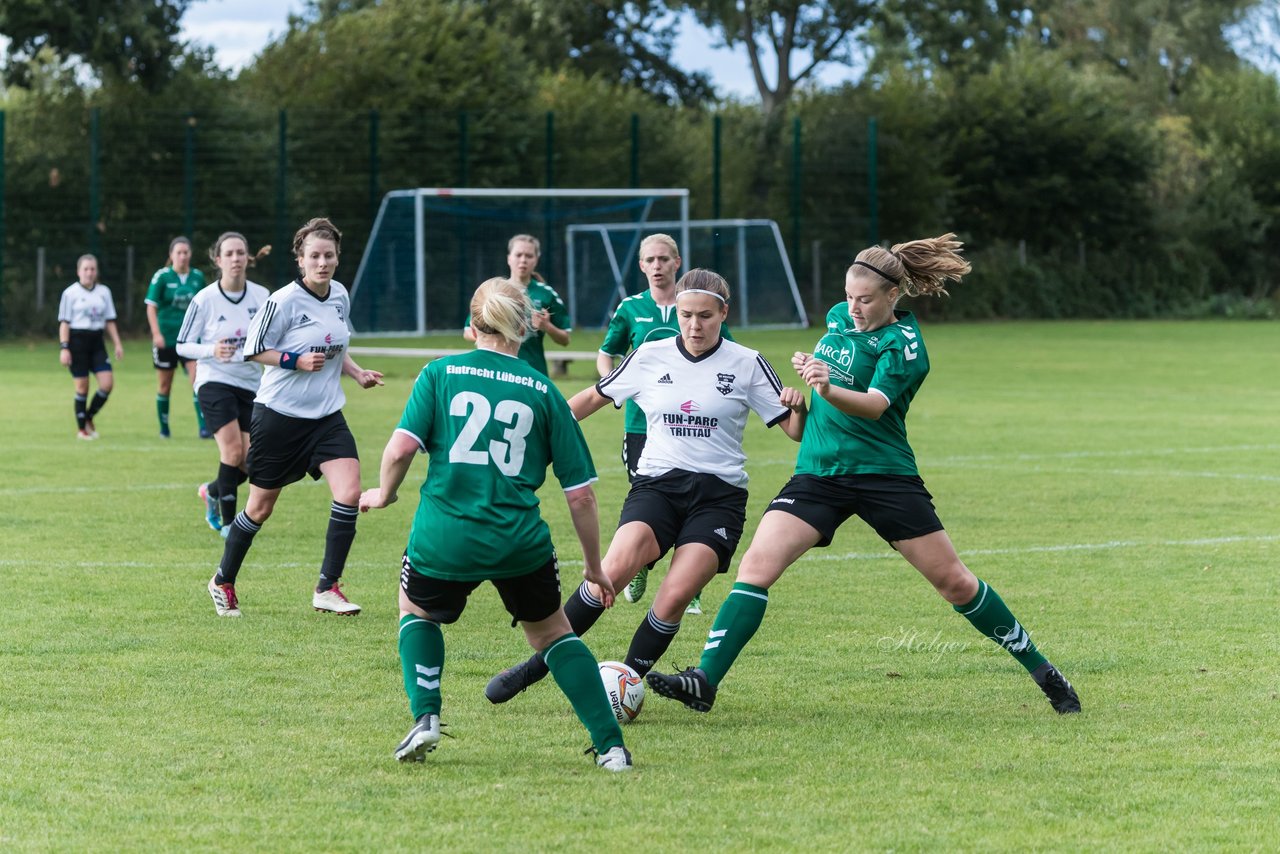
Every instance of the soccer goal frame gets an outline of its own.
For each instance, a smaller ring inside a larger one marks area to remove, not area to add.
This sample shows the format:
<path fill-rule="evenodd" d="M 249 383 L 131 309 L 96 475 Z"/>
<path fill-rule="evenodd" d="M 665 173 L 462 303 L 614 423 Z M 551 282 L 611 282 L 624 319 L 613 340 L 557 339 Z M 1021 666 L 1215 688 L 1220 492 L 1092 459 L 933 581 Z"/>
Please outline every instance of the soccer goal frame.
<path fill-rule="evenodd" d="M 689 193 L 688 188 L 632 188 L 624 189 L 542 188 L 455 188 L 430 187 L 389 191 L 384 195 L 369 236 L 370 248 L 379 231 L 389 206 L 398 199 L 411 198 L 413 202 L 414 236 L 414 258 L 413 271 L 416 309 L 413 329 L 360 333 L 366 335 L 427 334 L 427 236 L 425 232 L 424 201 L 429 198 L 492 198 L 548 199 L 563 198 L 599 199 L 673 199 L 678 203 L 680 220 L 664 220 L 659 227 L 679 230 L 682 243 L 688 243 Z M 366 249 L 358 267 L 351 289 L 351 297 L 354 302 L 361 287 L 371 253 Z M 629 228 L 651 229 L 656 227 L 642 218 L 621 224 Z M 570 297 L 569 310 L 573 317 L 575 301 Z M 643 217 L 647 217 L 652 205 L 645 206 Z"/>
<path fill-rule="evenodd" d="M 776 221 L 765 219 L 728 219 L 686 220 L 681 221 L 630 223 L 580 223 L 567 226 L 566 242 L 572 259 L 575 239 L 580 235 L 587 234 L 599 237 L 610 265 L 619 302 L 628 296 L 624 283 L 627 268 L 621 263 L 608 233 L 634 231 L 635 235 L 623 257 L 628 265 L 637 257 L 643 234 L 648 232 L 681 229 L 682 268 L 691 269 L 695 266 L 686 248 L 691 246 L 689 231 L 694 228 L 732 228 L 738 231 L 733 261 L 735 268 L 733 276 L 726 276 L 731 282 L 733 303 L 737 316 L 734 326 L 749 327 L 751 284 L 747 254 L 746 229 L 764 227 L 771 232 L 797 315 L 797 322 L 791 323 L 756 324 L 754 328 L 805 328 L 809 322 L 784 242 Z M 571 301 L 576 302 L 576 265 L 570 262 L 567 289 Z M 607 316 L 601 325 L 607 325 Z"/>

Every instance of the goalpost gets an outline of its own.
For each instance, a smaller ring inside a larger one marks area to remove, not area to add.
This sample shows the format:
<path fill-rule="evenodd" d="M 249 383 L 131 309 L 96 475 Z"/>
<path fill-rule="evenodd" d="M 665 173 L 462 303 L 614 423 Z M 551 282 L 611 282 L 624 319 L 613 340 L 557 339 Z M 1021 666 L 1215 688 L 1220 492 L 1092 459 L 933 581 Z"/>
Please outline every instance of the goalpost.
<path fill-rule="evenodd" d="M 585 325 L 605 326 L 620 300 L 648 286 L 636 265 L 641 240 L 650 233 L 679 230 L 683 272 L 697 266 L 709 268 L 723 275 L 729 283 L 731 294 L 729 322 L 736 328 L 788 328 L 808 326 L 808 318 L 777 222 L 765 219 L 720 219 L 671 222 L 649 221 L 642 224 L 616 223 L 574 223 L 567 226 L 567 241 L 571 257 L 567 287 Z"/>
<path fill-rule="evenodd" d="M 561 295 L 575 324 L 595 320 L 581 314 L 575 297 L 568 224 L 618 225 L 646 232 L 671 229 L 682 247 L 688 244 L 689 190 L 682 188 L 646 189 L 526 189 L 416 188 L 391 191 L 384 196 L 351 289 L 351 326 L 362 335 L 421 335 L 430 331 L 459 330 L 465 322 L 470 298 L 477 286 L 487 278 L 507 275 L 507 240 L 516 234 L 529 233 L 541 242 L 541 254 L 537 270 Z"/>

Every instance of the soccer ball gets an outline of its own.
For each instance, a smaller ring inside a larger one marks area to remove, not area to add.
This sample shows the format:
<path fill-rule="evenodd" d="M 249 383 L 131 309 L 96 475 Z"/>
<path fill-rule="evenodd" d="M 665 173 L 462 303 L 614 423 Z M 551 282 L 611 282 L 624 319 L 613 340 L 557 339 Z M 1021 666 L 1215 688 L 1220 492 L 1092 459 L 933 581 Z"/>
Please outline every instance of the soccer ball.
<path fill-rule="evenodd" d="M 643 681 L 637 671 L 624 663 L 616 661 L 599 662 L 599 672 L 611 707 L 619 723 L 625 724 L 635 719 L 640 712 L 644 701 L 645 690 Z"/>

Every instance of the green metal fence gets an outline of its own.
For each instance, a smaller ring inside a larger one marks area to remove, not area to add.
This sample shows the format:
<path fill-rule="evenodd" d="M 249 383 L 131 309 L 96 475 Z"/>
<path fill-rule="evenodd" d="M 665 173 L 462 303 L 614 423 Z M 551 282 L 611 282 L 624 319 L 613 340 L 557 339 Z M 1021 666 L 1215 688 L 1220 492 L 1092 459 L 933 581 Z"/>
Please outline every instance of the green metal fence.
<path fill-rule="evenodd" d="M 479 110 L 445 114 L 370 111 L 221 109 L 217 111 L 91 110 L 39 116 L 17 109 L 0 119 L 0 334 L 45 333 L 55 325 L 57 294 L 74 279 L 74 260 L 85 251 L 99 256 L 102 280 L 113 288 L 123 328 L 135 332 L 144 325 L 142 298 L 152 272 L 165 264 L 169 239 L 181 233 L 193 238 L 196 262 L 208 268 L 204 250 L 224 229 L 245 232 L 254 248 L 270 243 L 273 251 L 250 275 L 274 288 L 295 274 L 288 243 L 299 224 L 314 215 L 330 215 L 344 232 L 342 276 L 353 276 L 384 191 L 419 186 L 574 188 L 689 186 L 694 218 L 765 217 L 779 221 L 800 280 L 812 278 L 815 240 L 832 249 L 819 255 L 843 261 L 847 250 L 875 238 L 875 129 L 850 134 L 850 156 L 806 182 L 811 154 L 824 158 L 831 152 L 809 152 L 800 118 L 774 146 L 744 155 L 757 141 L 757 128 L 741 116 L 706 115 L 682 120 L 678 126 L 632 114 L 628 122 L 592 123 L 590 116 L 547 113 L 513 117 L 508 111 Z M 838 262 L 834 261 L 814 280 L 831 281 Z M 761 190 L 761 171 L 777 177 Z"/>

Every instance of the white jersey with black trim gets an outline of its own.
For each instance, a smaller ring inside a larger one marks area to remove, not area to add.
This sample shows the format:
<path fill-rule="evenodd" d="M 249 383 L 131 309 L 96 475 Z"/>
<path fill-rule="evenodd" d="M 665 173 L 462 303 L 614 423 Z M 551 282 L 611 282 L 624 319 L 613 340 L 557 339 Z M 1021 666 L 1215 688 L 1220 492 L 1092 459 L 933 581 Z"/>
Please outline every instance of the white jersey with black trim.
<path fill-rule="evenodd" d="M 77 282 L 65 288 L 61 296 L 58 313 L 58 322 L 67 322 L 70 329 L 80 331 L 100 331 L 105 329 L 106 322 L 115 320 L 117 316 L 110 290 L 105 284 L 97 283 L 91 288 L 86 288 Z"/>
<path fill-rule="evenodd" d="M 267 364 L 255 401 L 278 413 L 295 418 L 319 419 L 342 409 L 345 404 L 345 395 L 341 383 L 341 371 L 350 336 L 347 320 L 350 304 L 347 289 L 338 281 L 331 281 L 328 295 L 322 300 L 296 280 L 270 295 L 251 323 L 244 349 L 245 358 L 270 350 L 302 354 L 316 352 L 325 354 L 325 363 L 319 372 L 298 371 Z"/>
<path fill-rule="evenodd" d="M 648 438 L 637 469 L 639 475 L 655 476 L 674 469 L 715 475 L 733 486 L 747 486 L 742 438 L 749 411 L 754 411 L 771 427 L 787 417 L 790 410 L 779 401 L 782 385 L 771 365 L 759 352 L 722 338 L 713 349 L 699 356 L 690 355 L 679 337 L 643 344 L 626 357 L 617 369 L 597 383 L 596 389 L 618 407 L 631 398 L 645 411 Z"/>
<path fill-rule="evenodd" d="M 180 357 L 197 359 L 195 389 L 211 381 L 253 391 L 259 389 L 263 366 L 244 359 L 244 346 L 252 321 L 270 295 L 267 288 L 248 280 L 242 292 L 232 295 L 223 291 L 219 281 L 200 290 L 192 299 L 186 311 L 176 341 L 176 348 Z M 237 348 L 229 362 L 220 361 L 214 355 L 217 342 L 233 341 Z"/>

